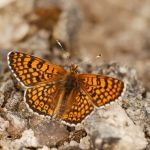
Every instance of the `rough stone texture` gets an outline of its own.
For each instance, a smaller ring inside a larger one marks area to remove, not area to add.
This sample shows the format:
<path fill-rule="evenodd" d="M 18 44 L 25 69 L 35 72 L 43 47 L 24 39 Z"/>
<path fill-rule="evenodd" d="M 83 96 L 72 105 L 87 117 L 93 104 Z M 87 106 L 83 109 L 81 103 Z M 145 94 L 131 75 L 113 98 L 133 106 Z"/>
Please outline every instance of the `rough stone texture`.
<path fill-rule="evenodd" d="M 4 18 L 0 20 L 0 149 L 9 150 L 17 150 L 21 149 L 26 150 L 30 149 L 45 150 L 68 150 L 86 150 L 96 149 L 109 150 L 133 150 L 150 149 L 150 86 L 149 82 L 150 72 L 150 49 L 149 42 L 150 44 L 149 22 L 149 6 L 150 4 L 148 0 L 138 1 L 106 1 L 102 0 L 98 1 L 94 1 L 58 0 L 31 0 L 27 2 L 24 0 L 5 0 L 0 3 L 0 18 Z M 51 120 L 47 117 L 39 116 L 29 109 L 23 99 L 23 89 L 10 72 L 7 65 L 7 61 L 6 57 L 8 52 L 14 48 L 20 51 L 35 55 L 54 63 L 60 64 L 66 68 L 71 63 L 75 63 L 79 64 L 79 71 L 83 73 L 97 73 L 106 75 L 121 79 L 126 83 L 126 90 L 121 100 L 103 108 L 94 111 L 81 125 L 74 127 L 69 127 L 55 120 Z M 99 60 L 95 58 L 98 54 L 102 54 Z M 61 46 L 55 41 L 60 40 Z M 113 61 L 119 61 L 116 63 L 110 63 Z M 67 59 L 68 54 L 71 59 Z"/>
<path fill-rule="evenodd" d="M 108 109 L 104 110 L 99 110 L 97 115 L 91 117 L 92 119 L 87 120 L 86 130 L 92 138 L 93 145 L 97 148 L 101 147 L 104 148 L 113 148 L 118 150 L 125 149 L 130 149 L 128 150 L 136 149 L 136 150 L 145 148 L 145 146 L 147 143 L 146 139 L 145 139 L 143 131 L 141 127 L 137 125 L 135 125 L 133 121 L 129 118 L 124 110 L 117 104 L 113 104 L 112 106 L 108 107 Z"/>
<path fill-rule="evenodd" d="M 59 145 L 60 140 L 61 141 L 65 141 L 65 139 L 67 139 L 69 135 L 69 133 L 64 126 L 59 124 L 60 123 L 52 122 L 54 121 L 45 120 L 34 126 L 32 128 L 38 140 L 41 145 L 54 146 Z"/>

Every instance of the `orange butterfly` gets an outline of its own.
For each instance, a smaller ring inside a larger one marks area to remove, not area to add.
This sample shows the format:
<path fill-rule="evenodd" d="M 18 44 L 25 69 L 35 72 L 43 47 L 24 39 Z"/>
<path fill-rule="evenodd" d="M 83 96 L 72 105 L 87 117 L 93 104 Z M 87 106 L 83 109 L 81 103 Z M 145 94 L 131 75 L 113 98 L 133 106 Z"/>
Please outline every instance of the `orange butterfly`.
<path fill-rule="evenodd" d="M 26 88 L 24 97 L 26 102 L 32 110 L 40 114 L 48 115 L 56 118 L 63 121 L 69 125 L 75 125 L 79 123 L 87 117 L 94 109 L 94 108 L 102 106 L 113 101 L 119 97 L 122 93 L 124 88 L 124 84 L 121 80 L 115 79 L 111 77 L 107 77 L 102 75 L 86 74 L 77 74 L 77 65 L 70 65 L 70 71 L 64 70 L 61 66 L 55 65 L 36 57 L 26 54 L 19 52 L 12 51 L 8 55 L 8 63 L 11 70 L 20 83 Z"/>

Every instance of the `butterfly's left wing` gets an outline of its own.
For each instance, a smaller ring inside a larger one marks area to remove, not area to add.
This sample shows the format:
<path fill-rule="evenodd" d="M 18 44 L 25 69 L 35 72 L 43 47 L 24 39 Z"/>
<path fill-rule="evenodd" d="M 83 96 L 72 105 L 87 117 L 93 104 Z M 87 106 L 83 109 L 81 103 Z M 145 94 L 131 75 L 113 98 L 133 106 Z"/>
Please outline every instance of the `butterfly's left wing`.
<path fill-rule="evenodd" d="M 111 102 L 114 101 L 120 97 L 122 93 L 124 88 L 124 84 L 123 81 L 110 77 L 108 77 L 101 75 L 84 74 L 80 74 L 79 76 L 78 74 L 78 78 L 80 85 L 80 86 L 84 91 L 90 98 L 91 102 L 96 106 L 99 107 Z"/>
<path fill-rule="evenodd" d="M 15 51 L 12 51 L 8 53 L 8 64 L 11 70 L 17 79 L 23 86 L 30 87 L 35 86 L 41 83 L 44 83 L 58 81 L 65 73 L 66 75 L 66 71 L 60 66 L 53 64 L 50 63 L 37 57 L 33 56 L 23 53 Z"/>

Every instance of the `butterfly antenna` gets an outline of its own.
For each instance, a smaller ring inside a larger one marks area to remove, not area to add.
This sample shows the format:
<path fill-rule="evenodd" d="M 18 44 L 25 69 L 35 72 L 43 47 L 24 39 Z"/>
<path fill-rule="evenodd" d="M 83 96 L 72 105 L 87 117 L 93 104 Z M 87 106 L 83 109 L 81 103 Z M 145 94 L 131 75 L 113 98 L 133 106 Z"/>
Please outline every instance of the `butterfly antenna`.
<path fill-rule="evenodd" d="M 82 66 L 81 65 L 86 63 L 95 64 L 98 59 L 102 56 L 102 54 L 98 54 L 95 58 L 91 59 L 89 58 L 85 59 L 81 62 L 78 64 L 78 66 Z"/>
<path fill-rule="evenodd" d="M 63 58 L 67 61 L 67 66 L 70 62 L 70 55 L 69 51 L 65 50 L 61 43 L 57 40 L 56 41 L 57 43 L 60 47 L 63 53 L 61 54 L 63 54 Z"/>
<path fill-rule="evenodd" d="M 65 51 L 61 43 L 57 40 L 56 41 L 59 46 L 60 46 L 61 50 Z"/>
<path fill-rule="evenodd" d="M 95 57 L 98 59 L 103 55 L 101 54 L 100 54 Z"/>

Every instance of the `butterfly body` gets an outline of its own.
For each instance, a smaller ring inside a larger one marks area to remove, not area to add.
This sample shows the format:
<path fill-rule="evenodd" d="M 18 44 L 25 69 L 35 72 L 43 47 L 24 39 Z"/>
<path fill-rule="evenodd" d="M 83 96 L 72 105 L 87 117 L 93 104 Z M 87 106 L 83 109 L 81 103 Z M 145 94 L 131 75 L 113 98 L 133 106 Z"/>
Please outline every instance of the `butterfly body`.
<path fill-rule="evenodd" d="M 59 95 L 58 100 L 57 107 L 55 108 L 54 115 L 56 118 L 61 118 L 63 115 L 66 109 L 66 107 L 70 104 L 67 104 L 69 98 L 71 98 L 68 96 L 72 95 L 73 90 L 74 91 L 77 91 L 79 88 L 79 83 L 74 72 L 72 72 L 68 73 L 64 78 L 63 76 L 64 81 L 59 84 L 60 89 L 60 93 L 57 95 Z"/>
<path fill-rule="evenodd" d="M 89 116 L 94 109 L 114 101 L 117 99 L 119 99 L 123 92 L 124 88 L 124 83 L 120 80 L 114 78 L 101 75 L 89 74 L 77 74 L 77 65 L 72 64 L 70 67 L 70 71 L 66 71 L 63 67 L 50 63 L 44 60 L 37 57 L 26 54 L 19 52 L 13 51 L 8 54 L 8 64 L 12 72 L 16 78 L 25 88 L 24 100 L 31 109 L 39 114 L 46 115 L 56 118 L 70 125 L 75 125 L 82 122 L 87 116 Z"/>

